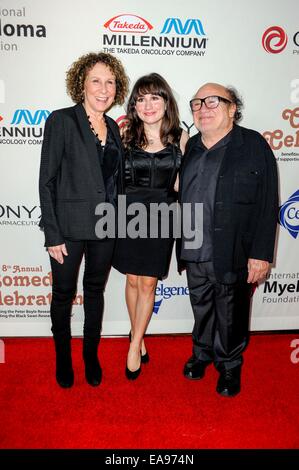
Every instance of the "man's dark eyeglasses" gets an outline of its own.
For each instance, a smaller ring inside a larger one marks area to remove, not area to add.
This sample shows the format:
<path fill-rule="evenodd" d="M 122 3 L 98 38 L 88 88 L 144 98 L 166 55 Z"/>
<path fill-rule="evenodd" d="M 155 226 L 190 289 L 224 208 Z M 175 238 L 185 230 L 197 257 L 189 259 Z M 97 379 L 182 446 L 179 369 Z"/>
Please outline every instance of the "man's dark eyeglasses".
<path fill-rule="evenodd" d="M 193 112 L 201 109 L 203 102 L 208 109 L 213 109 L 218 107 L 221 100 L 222 101 L 226 103 L 231 103 L 233 102 L 229 100 L 220 96 L 208 96 L 204 98 L 203 99 L 199 98 L 192 99 L 190 102 L 190 107 Z"/>

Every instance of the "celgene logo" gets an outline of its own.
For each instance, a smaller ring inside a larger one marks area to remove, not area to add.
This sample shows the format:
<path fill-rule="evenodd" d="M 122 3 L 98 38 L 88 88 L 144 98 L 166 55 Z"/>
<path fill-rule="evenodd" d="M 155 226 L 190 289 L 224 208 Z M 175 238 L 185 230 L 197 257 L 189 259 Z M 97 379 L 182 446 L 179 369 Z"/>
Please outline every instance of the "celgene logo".
<path fill-rule="evenodd" d="M 289 232 L 292 237 L 296 239 L 298 235 L 299 231 L 299 189 L 280 207 L 279 216 L 279 223 Z"/>
<path fill-rule="evenodd" d="M 15 111 L 11 124 L 13 124 L 17 125 L 21 123 L 21 121 L 23 121 L 28 125 L 38 125 L 40 124 L 42 120 L 46 120 L 50 113 L 50 111 L 46 110 L 38 110 L 33 113 L 32 114 L 29 110 L 25 110 L 19 109 Z"/>
<path fill-rule="evenodd" d="M 159 309 L 163 300 L 162 298 L 161 300 L 157 301 L 154 302 L 153 312 L 154 314 L 158 314 Z"/>
<path fill-rule="evenodd" d="M 153 29 L 153 26 L 146 20 L 136 15 L 128 14 L 124 14 L 113 17 L 104 24 L 104 27 L 109 29 L 112 32 L 119 32 L 144 33 L 149 30 Z"/>
<path fill-rule="evenodd" d="M 192 33 L 193 30 L 196 35 L 202 36 L 200 35 L 205 35 L 201 21 L 198 19 L 187 19 L 183 26 L 182 21 L 178 18 L 167 18 L 162 29 L 161 34 L 169 34 L 173 29 L 176 34 L 181 35 L 188 35 Z"/>
<path fill-rule="evenodd" d="M 287 44 L 288 38 L 286 33 L 281 27 L 277 26 L 270 26 L 264 33 L 262 39 L 262 45 L 266 52 L 276 54 L 282 52 L 285 48 Z"/>
<path fill-rule="evenodd" d="M 161 297 L 161 299 L 155 301 L 153 309 L 153 313 L 158 314 L 161 305 L 163 300 L 167 300 L 170 299 L 175 296 L 189 296 L 189 290 L 187 286 L 168 286 L 163 283 L 163 282 L 158 284 L 155 291 L 155 295 Z"/>

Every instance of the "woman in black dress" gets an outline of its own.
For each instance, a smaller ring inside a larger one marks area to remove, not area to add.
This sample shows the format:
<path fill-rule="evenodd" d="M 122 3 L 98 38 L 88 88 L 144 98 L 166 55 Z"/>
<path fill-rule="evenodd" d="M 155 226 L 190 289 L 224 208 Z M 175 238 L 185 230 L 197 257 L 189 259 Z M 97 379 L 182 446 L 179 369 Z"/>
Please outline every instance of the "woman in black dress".
<path fill-rule="evenodd" d="M 141 362 L 148 362 L 149 358 L 143 338 L 152 313 L 157 280 L 165 277 L 168 272 L 173 246 L 172 219 L 171 215 L 162 216 L 148 211 L 153 205 L 163 203 L 169 205 L 176 202 L 177 176 L 183 151 L 189 135 L 180 128 L 178 108 L 170 87 L 163 77 L 156 73 L 152 73 L 137 80 L 129 99 L 127 110 L 127 123 L 123 137 L 126 152 L 125 165 L 125 188 L 127 210 L 132 203 L 143 203 L 147 216 L 137 228 L 140 236 L 136 238 L 136 226 L 133 215 L 126 217 L 127 234 L 125 238 L 118 238 L 114 257 L 113 266 L 122 273 L 126 274 L 126 301 L 131 323 L 130 344 L 126 367 L 126 375 L 128 379 L 136 379 L 141 371 Z M 161 226 L 168 221 L 170 230 L 167 239 L 161 236 Z M 155 225 L 158 230 L 155 237 L 149 232 Z M 131 232 L 135 228 L 135 235 Z"/>

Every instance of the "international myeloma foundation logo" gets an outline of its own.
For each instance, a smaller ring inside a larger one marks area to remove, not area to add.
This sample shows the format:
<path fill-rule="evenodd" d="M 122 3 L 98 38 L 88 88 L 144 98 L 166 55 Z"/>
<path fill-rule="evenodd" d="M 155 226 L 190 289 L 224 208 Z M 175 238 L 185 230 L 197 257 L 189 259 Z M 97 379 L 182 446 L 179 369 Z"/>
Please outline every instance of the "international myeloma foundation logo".
<path fill-rule="evenodd" d="M 126 32 L 135 33 L 144 33 L 154 28 L 148 21 L 141 17 L 136 15 L 130 14 L 122 14 L 114 17 L 108 20 L 103 26 L 108 29 L 112 32 L 122 32 L 122 33 Z"/>
<path fill-rule="evenodd" d="M 262 37 L 262 43 L 263 47 L 266 52 L 276 54 L 282 52 L 285 48 L 287 44 L 288 40 L 287 34 L 285 32 L 280 26 L 270 26 L 264 33 Z"/>

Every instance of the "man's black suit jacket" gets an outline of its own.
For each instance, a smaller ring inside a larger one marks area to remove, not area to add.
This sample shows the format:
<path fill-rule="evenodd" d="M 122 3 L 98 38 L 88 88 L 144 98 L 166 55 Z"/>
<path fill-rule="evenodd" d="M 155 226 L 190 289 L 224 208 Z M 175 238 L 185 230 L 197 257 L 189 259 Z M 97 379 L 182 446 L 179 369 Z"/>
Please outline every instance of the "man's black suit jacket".
<path fill-rule="evenodd" d="M 216 277 L 218 281 L 227 284 L 246 279 L 248 274 L 247 266 L 249 258 L 273 262 L 273 256 L 276 232 L 278 211 L 278 181 L 276 160 L 270 147 L 264 138 L 256 131 L 234 125 L 230 142 L 227 147 L 220 169 L 217 182 L 214 207 L 213 236 L 213 260 Z M 179 200 L 181 200 L 181 194 L 184 178 L 184 171 L 188 164 L 188 157 L 196 140 L 200 138 L 200 133 L 188 140 L 181 170 Z M 177 247 L 177 254 L 180 270 L 185 263 L 180 258 L 180 243 Z"/>
<path fill-rule="evenodd" d="M 74 106 L 54 111 L 50 115 L 46 122 L 41 157 L 39 186 L 41 210 L 41 220 L 40 225 L 45 231 L 45 246 L 54 246 L 63 244 L 66 238 L 78 240 L 96 240 L 95 227 L 97 220 L 95 212 L 96 205 L 106 200 L 105 187 L 94 136 L 91 131 L 87 116 L 81 103 Z M 115 175 L 118 184 L 122 185 L 123 177 L 123 149 L 118 127 L 114 120 L 105 115 L 107 125 L 111 131 L 119 148 L 119 159 L 120 163 L 118 171 Z"/>

